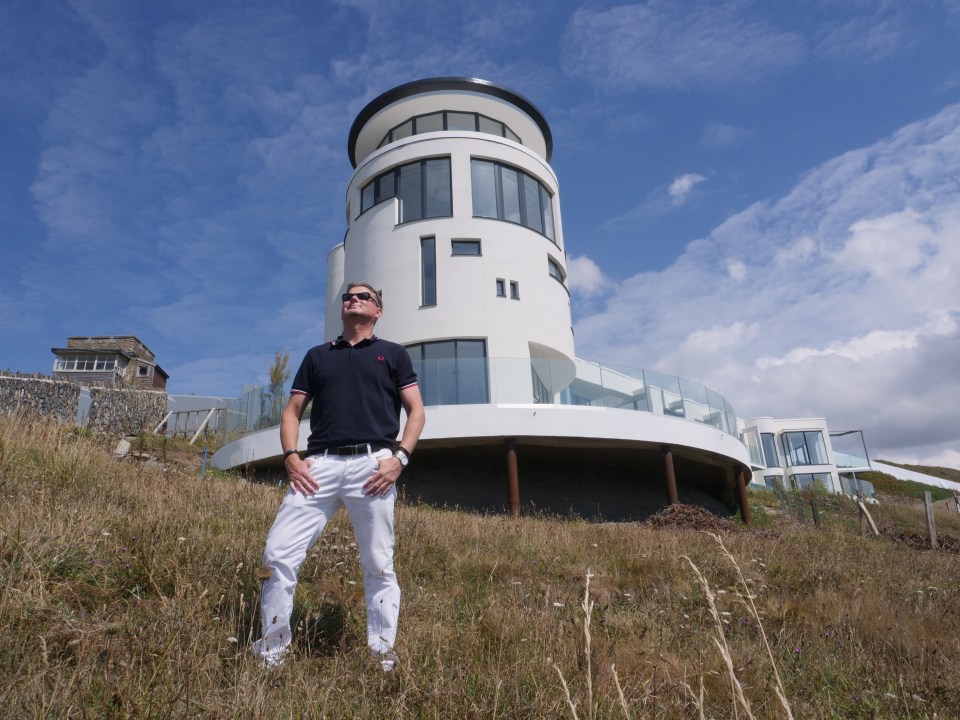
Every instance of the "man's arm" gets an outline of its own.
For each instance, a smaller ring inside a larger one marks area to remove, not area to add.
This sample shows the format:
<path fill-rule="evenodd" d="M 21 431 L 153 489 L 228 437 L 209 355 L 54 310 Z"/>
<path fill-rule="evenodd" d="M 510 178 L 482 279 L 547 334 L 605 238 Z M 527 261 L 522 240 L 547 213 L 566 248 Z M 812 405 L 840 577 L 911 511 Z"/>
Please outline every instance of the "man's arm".
<path fill-rule="evenodd" d="M 401 438 L 400 444 L 410 455 L 414 451 L 425 423 L 425 413 L 420 391 L 418 385 L 413 385 L 400 390 L 400 400 L 407 417 Z M 367 495 L 385 495 L 397 481 L 403 468 L 399 460 L 394 456 L 380 460 L 380 470 L 364 484 L 364 490 Z"/>
<path fill-rule="evenodd" d="M 280 431 L 281 446 L 283 450 L 296 450 L 299 440 L 300 422 L 310 396 L 298 393 L 292 393 L 282 413 Z M 303 494 L 313 494 L 318 487 L 309 474 L 309 464 L 300 458 L 299 454 L 290 454 L 284 458 L 284 463 L 292 489 Z"/>
<path fill-rule="evenodd" d="M 400 400 L 406 414 L 407 418 L 402 435 L 400 444 L 409 454 L 413 453 L 425 424 L 425 412 L 418 384 L 400 390 Z"/>

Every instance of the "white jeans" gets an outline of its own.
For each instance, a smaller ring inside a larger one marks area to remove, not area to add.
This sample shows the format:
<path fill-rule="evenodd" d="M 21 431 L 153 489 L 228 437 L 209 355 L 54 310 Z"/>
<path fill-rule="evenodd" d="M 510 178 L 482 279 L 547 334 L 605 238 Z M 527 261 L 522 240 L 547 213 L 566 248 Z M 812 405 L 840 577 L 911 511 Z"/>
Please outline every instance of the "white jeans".
<path fill-rule="evenodd" d="M 378 468 L 378 460 L 391 456 L 391 450 L 380 450 L 376 454 L 355 456 L 318 455 L 309 457 L 311 476 L 319 486 L 315 494 L 307 496 L 290 490 L 285 497 L 268 536 L 262 563 L 272 571 L 263 586 L 261 604 L 263 635 L 253 646 L 253 651 L 265 659 L 280 659 L 291 640 L 290 620 L 298 572 L 310 548 L 320 537 L 328 521 L 341 505 L 345 505 L 353 525 L 363 571 L 367 614 L 368 645 L 376 653 L 388 652 L 395 642 L 400 602 L 400 591 L 393 568 L 395 487 L 385 496 L 372 497 L 364 495 L 362 487 Z"/>

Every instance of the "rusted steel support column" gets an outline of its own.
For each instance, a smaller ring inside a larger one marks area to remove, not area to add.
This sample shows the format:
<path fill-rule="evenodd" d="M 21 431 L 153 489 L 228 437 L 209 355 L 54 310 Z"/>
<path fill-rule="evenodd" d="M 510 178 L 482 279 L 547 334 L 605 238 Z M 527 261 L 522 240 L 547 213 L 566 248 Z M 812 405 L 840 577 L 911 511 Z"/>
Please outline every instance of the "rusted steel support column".
<path fill-rule="evenodd" d="M 516 448 L 516 439 L 509 436 L 506 440 L 506 452 L 509 502 L 511 515 L 514 517 L 520 517 L 520 501 L 518 468 Z"/>
<path fill-rule="evenodd" d="M 660 448 L 664 458 L 668 503 L 669 505 L 678 504 L 678 497 L 675 473 L 672 452 L 672 446 L 665 445 Z"/>
<path fill-rule="evenodd" d="M 751 521 L 751 514 L 749 506 L 747 491 L 743 468 L 742 465 L 734 468 L 736 478 L 737 496 L 742 518 L 744 523 L 749 525 Z"/>

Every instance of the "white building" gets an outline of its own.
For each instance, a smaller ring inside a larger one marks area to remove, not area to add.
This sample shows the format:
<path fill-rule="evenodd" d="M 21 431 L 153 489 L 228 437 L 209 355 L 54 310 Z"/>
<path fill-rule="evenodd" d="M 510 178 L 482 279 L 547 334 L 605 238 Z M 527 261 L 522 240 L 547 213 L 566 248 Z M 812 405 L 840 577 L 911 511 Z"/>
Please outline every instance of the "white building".
<path fill-rule="evenodd" d="M 741 436 L 748 448 L 754 468 L 752 484 L 773 488 L 778 486 L 788 490 L 800 490 L 819 484 L 829 492 L 856 495 L 858 491 L 870 497 L 873 493 L 872 485 L 859 479 L 856 475 L 873 469 L 860 431 L 830 432 L 825 418 L 779 419 L 761 417 L 746 421 Z M 846 452 L 835 449 L 835 440 Z"/>
<path fill-rule="evenodd" d="M 510 90 L 479 79 L 437 78 L 406 83 L 375 98 L 359 113 L 349 133 L 348 154 L 355 169 L 347 185 L 345 204 L 348 227 L 344 240 L 329 251 L 326 292 L 326 333 L 334 338 L 340 329 L 340 295 L 351 281 L 365 280 L 382 289 L 385 309 L 377 334 L 406 346 L 412 355 L 427 409 L 427 423 L 416 456 L 446 449 L 495 448 L 506 458 L 512 510 L 519 510 L 519 477 L 526 458 L 542 458 L 589 467 L 613 453 L 636 472 L 637 482 L 663 482 L 669 501 L 676 501 L 676 484 L 695 483 L 719 496 L 744 498 L 753 467 L 732 407 L 721 395 L 692 381 L 638 368 L 616 369 L 579 359 L 575 354 L 558 179 L 550 165 L 553 138 L 546 120 L 530 101 Z M 278 462 L 281 448 L 276 428 L 248 434 L 218 451 L 212 462 L 219 467 Z M 310 423 L 303 421 L 301 439 L 304 446 Z"/>

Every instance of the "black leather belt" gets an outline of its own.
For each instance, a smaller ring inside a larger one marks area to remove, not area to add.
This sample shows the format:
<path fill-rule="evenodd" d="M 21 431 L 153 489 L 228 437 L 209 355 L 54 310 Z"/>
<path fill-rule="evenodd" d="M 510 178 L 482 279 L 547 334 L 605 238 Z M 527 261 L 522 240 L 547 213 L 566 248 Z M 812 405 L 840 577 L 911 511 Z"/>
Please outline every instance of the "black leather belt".
<path fill-rule="evenodd" d="M 351 456 L 371 454 L 380 450 L 391 448 L 391 445 L 380 443 L 358 443 L 360 444 L 322 448 L 318 449 L 314 454 L 324 454 L 344 456 Z"/>

